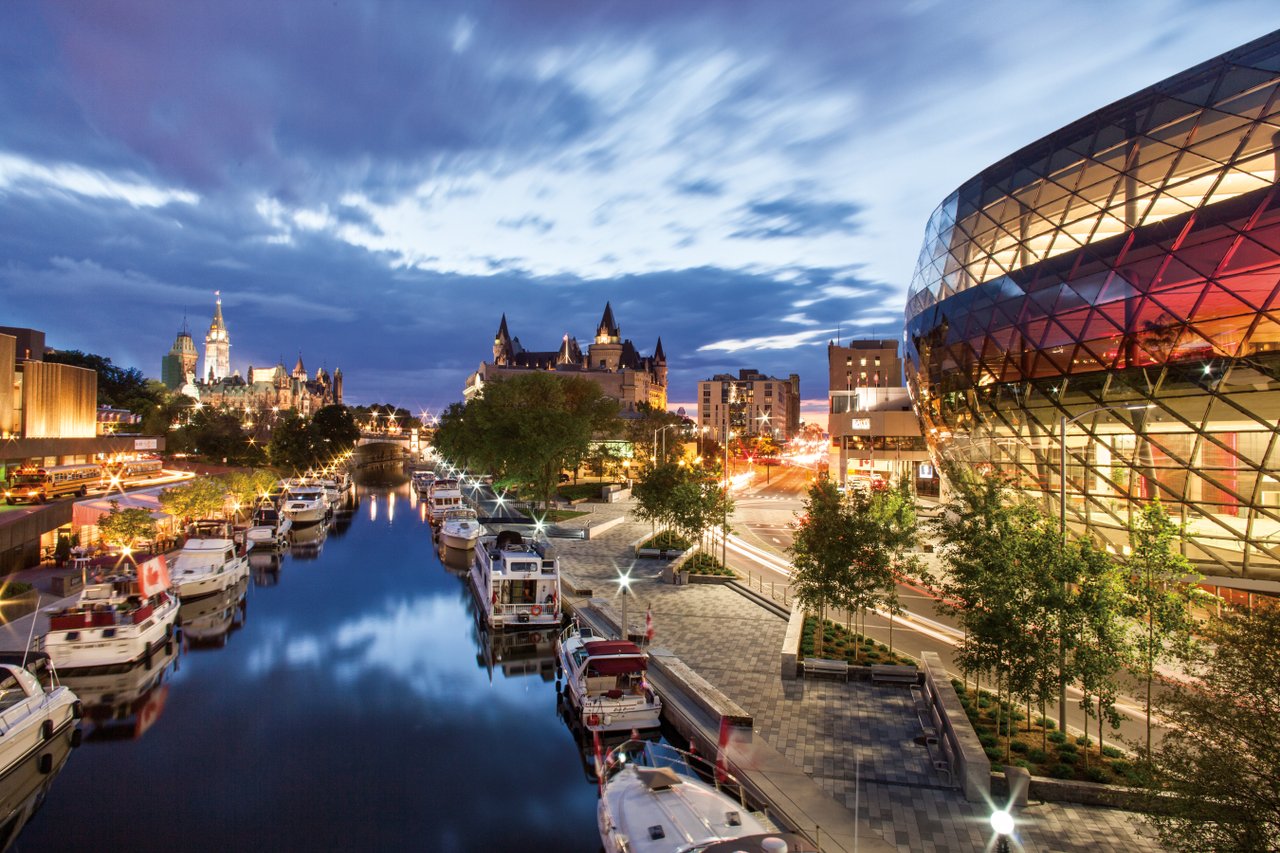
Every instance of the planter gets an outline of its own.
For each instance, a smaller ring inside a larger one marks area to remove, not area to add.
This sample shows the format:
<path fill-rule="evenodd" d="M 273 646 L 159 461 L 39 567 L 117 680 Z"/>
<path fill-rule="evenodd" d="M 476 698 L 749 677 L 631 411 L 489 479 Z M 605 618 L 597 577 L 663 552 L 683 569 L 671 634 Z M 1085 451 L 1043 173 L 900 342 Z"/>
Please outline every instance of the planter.
<path fill-rule="evenodd" d="M 687 550 L 679 549 L 638 548 L 636 552 L 636 557 L 646 557 L 666 559 L 677 559 L 685 554 Z"/>
<path fill-rule="evenodd" d="M 735 576 L 693 573 L 682 570 L 681 574 L 685 576 L 684 583 L 707 584 L 726 584 L 735 580 Z"/>

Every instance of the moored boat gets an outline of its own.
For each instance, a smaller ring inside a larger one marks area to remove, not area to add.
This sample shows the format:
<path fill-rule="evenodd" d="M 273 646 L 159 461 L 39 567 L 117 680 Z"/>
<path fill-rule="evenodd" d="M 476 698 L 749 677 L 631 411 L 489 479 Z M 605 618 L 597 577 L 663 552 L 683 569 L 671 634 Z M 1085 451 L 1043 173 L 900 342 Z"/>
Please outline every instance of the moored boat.
<path fill-rule="evenodd" d="M 171 576 L 180 598 L 186 601 L 222 592 L 234 586 L 249 574 L 248 560 L 243 554 L 237 553 L 235 542 L 208 528 L 197 528 L 196 534 L 187 540 L 175 561 L 171 571 Z"/>
<path fill-rule="evenodd" d="M 558 558 L 548 545 L 525 541 L 518 532 L 506 530 L 494 536 L 482 536 L 476 545 L 470 576 L 481 617 L 486 625 L 496 628 L 538 626 L 559 626 L 561 614 Z"/>
<path fill-rule="evenodd" d="M 83 706 L 71 688 L 56 684 L 56 671 L 50 676 L 52 683 L 47 689 L 31 670 L 48 662 L 46 654 L 34 653 L 7 653 L 0 664 L 0 777 L 4 777 L 18 765 L 44 748 L 51 741 L 63 733 L 74 729 L 83 712 Z"/>
<path fill-rule="evenodd" d="M 665 744 L 631 740 L 610 751 L 603 762 L 601 794 L 598 806 L 598 825 L 605 853 L 681 853 L 695 850 L 699 853 L 807 853 L 816 849 L 799 835 L 772 830 L 748 810 L 740 798 L 741 786 L 720 768 Z M 702 779 L 719 779 L 714 786 Z"/>
<path fill-rule="evenodd" d="M 575 621 L 562 632 L 557 643 L 557 657 L 565 679 L 564 693 L 578 712 L 581 726 L 593 731 L 624 731 L 657 727 L 660 723 L 662 702 L 647 680 L 647 656 L 634 642 L 595 637 L 590 628 L 579 626 Z"/>
<path fill-rule="evenodd" d="M 430 489 L 428 500 L 428 511 L 433 522 L 440 522 L 447 511 L 464 506 L 462 494 L 458 480 L 453 478 L 440 478 L 435 480 Z"/>
<path fill-rule="evenodd" d="M 288 534 L 292 527 L 291 519 L 272 504 L 265 502 L 254 511 L 250 526 L 245 533 L 245 540 L 249 547 L 259 551 L 282 548 L 287 542 Z"/>
<path fill-rule="evenodd" d="M 441 543 L 451 548 L 466 550 L 473 548 L 484 531 L 475 511 L 466 507 L 458 507 L 445 511 L 439 530 L 439 536 Z"/>
<path fill-rule="evenodd" d="M 171 593 L 166 561 L 160 555 L 138 566 L 137 573 L 123 573 L 85 587 L 74 606 L 49 609 L 50 628 L 44 639 L 44 648 L 58 670 L 126 664 L 146 659 L 170 640 L 179 605 L 176 594 Z"/>
<path fill-rule="evenodd" d="M 319 524 L 327 518 L 329 508 L 324 491 L 320 486 L 296 484 L 290 486 L 284 500 L 283 511 L 291 520 L 294 527 L 301 527 Z"/>

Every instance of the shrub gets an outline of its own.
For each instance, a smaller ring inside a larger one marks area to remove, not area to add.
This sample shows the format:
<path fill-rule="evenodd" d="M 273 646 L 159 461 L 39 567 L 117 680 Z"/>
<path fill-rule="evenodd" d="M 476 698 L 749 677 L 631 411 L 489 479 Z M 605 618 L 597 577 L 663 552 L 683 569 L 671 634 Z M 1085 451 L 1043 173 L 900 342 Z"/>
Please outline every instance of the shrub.
<path fill-rule="evenodd" d="M 987 694 L 984 693 L 979 696 L 978 703 L 981 708 L 986 708 L 993 704 L 992 701 Z"/>
<path fill-rule="evenodd" d="M 1058 751 L 1059 755 L 1064 756 L 1068 755 L 1075 756 L 1079 753 L 1077 749 L 1073 744 L 1065 743 L 1058 746 Z"/>
<path fill-rule="evenodd" d="M 1067 765 L 1075 765 L 1079 760 L 1079 756 L 1074 753 L 1059 753 L 1059 763 Z"/>
<path fill-rule="evenodd" d="M 1036 723 L 1050 732 L 1056 728 L 1056 722 L 1053 720 L 1045 716 L 1039 716 Z"/>
<path fill-rule="evenodd" d="M 888 646 L 882 643 L 875 645 L 878 651 L 887 653 L 889 650 Z"/>
<path fill-rule="evenodd" d="M 1026 769 L 1030 769 L 1032 764 L 1025 759 L 1019 758 L 1014 761 L 1014 765 Z"/>
<path fill-rule="evenodd" d="M 34 586 L 29 583 L 18 581 L 13 581 L 4 585 L 0 592 L 0 597 L 11 598 L 20 596 L 33 590 Z"/>
<path fill-rule="evenodd" d="M 958 679 L 951 679 L 951 684 L 959 696 L 963 697 L 967 693 L 963 682 Z"/>
<path fill-rule="evenodd" d="M 1090 738 L 1086 735 L 1081 735 L 1076 738 L 1075 741 L 1076 744 L 1082 746 L 1090 746 L 1091 742 Z"/>
<path fill-rule="evenodd" d="M 1088 781 L 1098 783 L 1104 783 L 1108 781 L 1108 774 L 1103 768 L 1096 766 L 1090 766 L 1085 772 L 1085 776 Z"/>
<path fill-rule="evenodd" d="M 985 732 L 979 735 L 979 740 L 982 746 L 987 747 L 995 747 L 998 741 L 998 739 L 996 735 L 992 733 L 985 733 Z"/>
<path fill-rule="evenodd" d="M 1120 758 L 1123 756 L 1123 752 L 1116 747 L 1110 746 L 1104 746 L 1101 751 L 1103 756 L 1110 758 Z"/>
<path fill-rule="evenodd" d="M 1014 740 L 1010 742 L 1010 748 L 1013 752 L 1021 754 L 1028 752 L 1029 746 L 1027 743 L 1019 740 Z"/>
<path fill-rule="evenodd" d="M 989 747 L 985 749 L 986 756 L 992 761 L 997 762 L 1002 759 L 1002 752 L 997 748 Z"/>
<path fill-rule="evenodd" d="M 1049 741 L 1056 744 L 1065 744 L 1066 740 L 1066 735 L 1061 732 L 1055 731 L 1049 733 L 1048 738 Z"/>
<path fill-rule="evenodd" d="M 1042 749 L 1034 747 L 1028 750 L 1027 755 L 1030 760 L 1037 763 L 1043 763 L 1047 758 L 1047 753 Z"/>
<path fill-rule="evenodd" d="M 1060 763 L 1050 768 L 1048 772 L 1051 777 L 1061 779 L 1069 779 L 1074 777 L 1075 773 L 1074 768 L 1069 764 Z"/>

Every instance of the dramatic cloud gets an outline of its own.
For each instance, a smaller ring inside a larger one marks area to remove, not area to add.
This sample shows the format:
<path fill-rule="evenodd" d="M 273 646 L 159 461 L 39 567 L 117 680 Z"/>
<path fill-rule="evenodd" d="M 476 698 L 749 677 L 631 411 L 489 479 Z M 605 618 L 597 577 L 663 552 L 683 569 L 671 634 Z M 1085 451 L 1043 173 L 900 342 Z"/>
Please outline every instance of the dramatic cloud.
<path fill-rule="evenodd" d="M 855 334 L 894 337 L 925 221 L 933 207 L 967 176 L 1041 135 L 1123 95 L 1280 25 L 1280 10 L 1263 0 L 1160 0 L 1131 4 L 988 1 L 979 8 L 940 3 L 874 4 L 824 2 L 801 8 L 740 0 L 600 5 L 531 0 L 477 6 L 457 0 L 399 5 L 372 2 L 78 3 L 15 4 L 0 31 L 0 127 L 0 322 L 45 328 L 51 345 L 96 350 L 154 375 L 185 315 L 199 338 L 211 312 L 213 289 L 222 290 L 237 370 L 303 354 L 309 366 L 343 367 L 351 401 L 393 400 L 433 409 L 459 397 L 465 376 L 485 357 L 502 311 L 529 348 L 553 348 L 565 333 L 587 342 L 607 299 L 643 353 L 661 336 L 670 361 L 673 400 L 691 399 L 698 378 L 743 367 L 801 376 L 805 397 L 822 397 L 826 341 Z"/>

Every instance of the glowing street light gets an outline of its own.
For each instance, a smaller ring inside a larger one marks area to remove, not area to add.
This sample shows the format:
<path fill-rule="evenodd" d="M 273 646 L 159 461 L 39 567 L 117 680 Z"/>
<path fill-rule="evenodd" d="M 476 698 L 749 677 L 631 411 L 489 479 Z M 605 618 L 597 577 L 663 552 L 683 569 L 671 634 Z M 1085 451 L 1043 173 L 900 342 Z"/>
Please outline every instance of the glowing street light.
<path fill-rule="evenodd" d="M 627 625 L 627 595 L 629 587 L 631 583 L 630 572 L 619 573 L 618 579 L 618 583 L 622 601 L 621 604 L 621 639 L 625 641 L 630 638 L 628 636 L 629 633 Z"/>
<path fill-rule="evenodd" d="M 1009 853 L 1009 837 L 1014 833 L 1015 823 L 1011 813 L 1004 809 L 997 809 L 990 815 L 990 824 L 996 835 L 996 843 L 995 847 L 996 853 Z"/>

